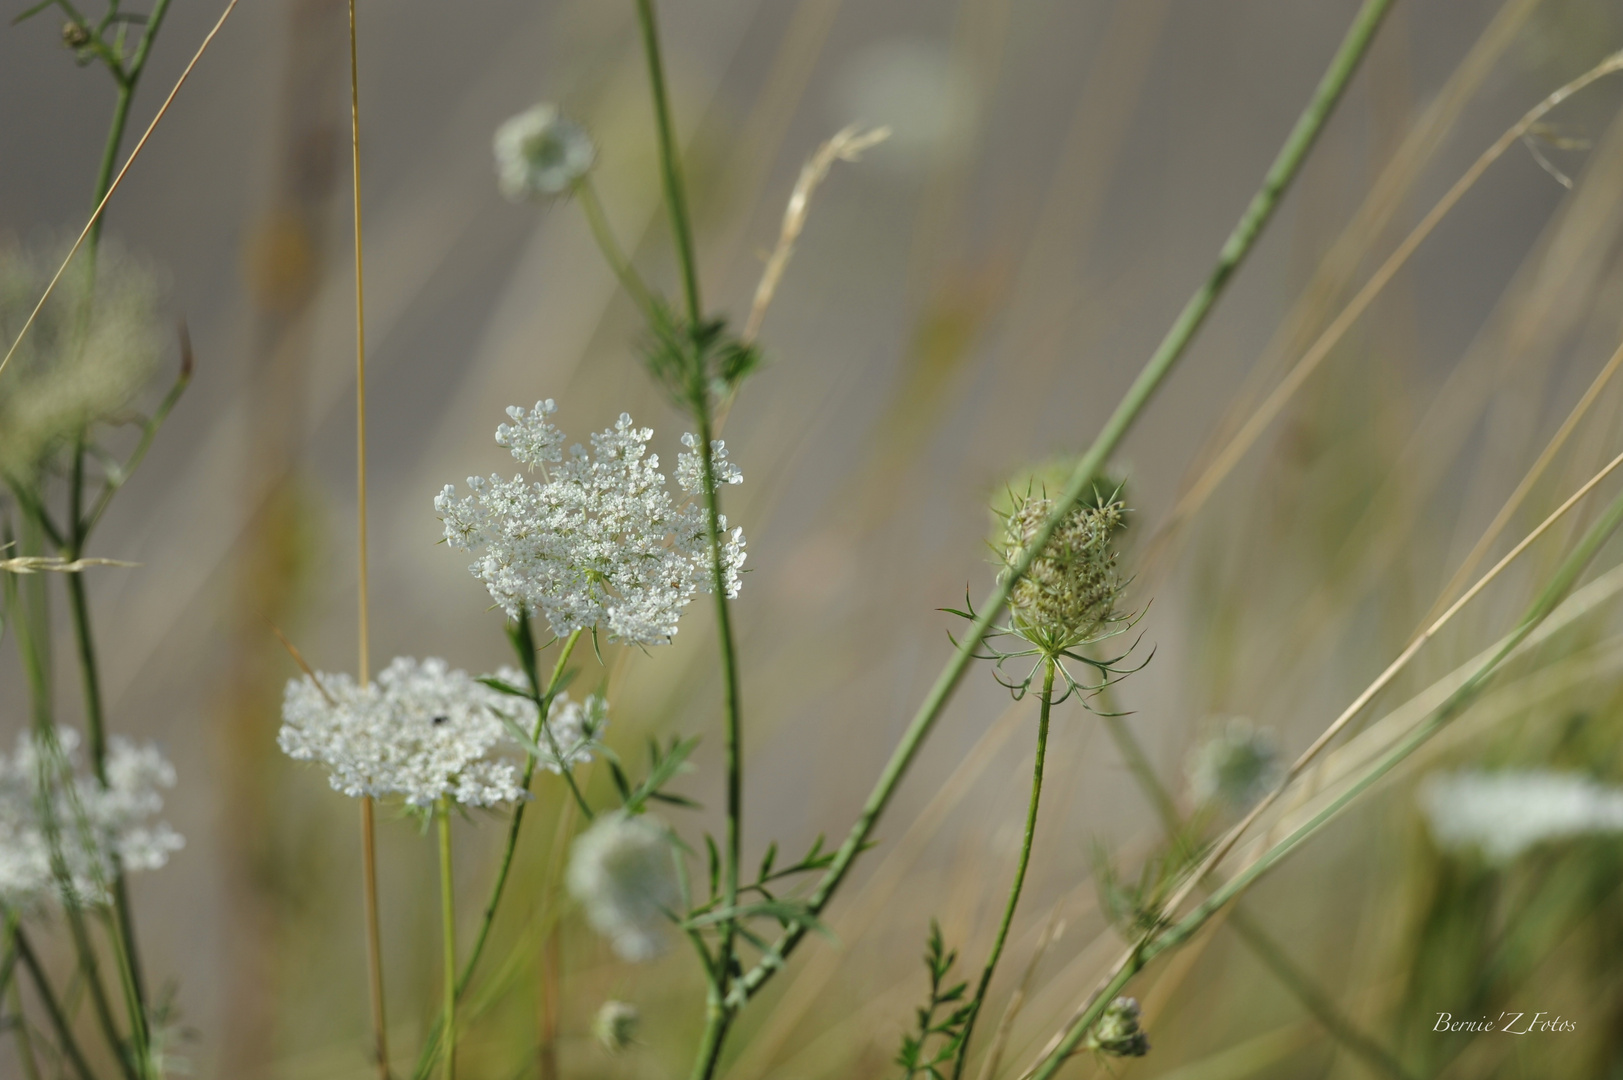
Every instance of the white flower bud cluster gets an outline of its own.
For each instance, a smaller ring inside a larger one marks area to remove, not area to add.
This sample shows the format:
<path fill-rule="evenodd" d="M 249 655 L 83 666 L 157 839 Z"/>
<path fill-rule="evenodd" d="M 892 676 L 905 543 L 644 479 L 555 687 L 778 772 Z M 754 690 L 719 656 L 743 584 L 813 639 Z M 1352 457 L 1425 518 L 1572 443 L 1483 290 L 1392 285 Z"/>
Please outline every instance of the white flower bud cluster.
<path fill-rule="evenodd" d="M 554 104 L 541 103 L 507 120 L 497 130 L 493 141 L 499 188 L 507 198 L 514 201 L 536 200 L 564 194 L 589 171 L 595 160 L 596 149 L 587 133 L 577 124 L 563 116 Z"/>
<path fill-rule="evenodd" d="M 510 733 L 503 716 L 527 732 L 533 730 L 537 710 L 532 702 L 494 690 L 438 658 L 419 661 L 396 658 L 372 683 L 362 687 L 348 674 L 321 674 L 290 680 L 285 691 L 279 746 L 292 758 L 326 765 L 333 788 L 351 797 L 401 797 L 410 806 L 427 807 L 446 796 L 465 806 L 488 807 L 528 797 L 520 781 L 524 747 Z M 584 710 L 560 695 L 550 710 L 548 730 L 538 744 L 545 754 L 539 764 L 558 772 L 590 759 L 594 733 L 586 731 Z M 498 675 L 505 682 L 522 684 L 523 676 L 514 670 Z"/>
<path fill-rule="evenodd" d="M 571 893 L 583 906 L 591 926 L 610 940 L 615 951 L 627 961 L 646 961 L 664 950 L 671 925 L 670 913 L 680 910 L 682 899 L 672 840 L 658 819 L 616 811 L 602 816 L 574 841 L 566 880 Z"/>
<path fill-rule="evenodd" d="M 163 808 L 162 790 L 175 786 L 175 769 L 153 745 L 140 746 L 116 735 L 109 740 L 104 787 L 84 763 L 77 731 L 60 728 L 55 742 L 61 753 L 47 752 L 33 732 L 20 735 L 14 755 L 0 754 L 0 906 L 14 909 L 36 907 L 60 889 L 58 866 L 65 875 L 75 903 L 103 903 L 117 865 L 128 872 L 160 869 L 185 842 L 166 822 L 152 820 Z M 53 866 L 53 842 L 60 862 Z"/>
<path fill-rule="evenodd" d="M 579 444 L 563 455 L 564 435 L 548 420 L 557 407 L 548 399 L 527 413 L 517 406 L 507 410 L 513 422 L 497 429 L 497 440 L 522 464 L 542 471 L 542 480 L 469 477 L 470 494 L 461 498 L 450 484 L 434 500 L 448 543 L 460 551 L 482 550 L 470 569 L 511 618 L 527 612 L 542 615 L 558 636 L 601 626 L 612 639 L 646 646 L 670 642 L 683 609 L 698 593 L 711 591 L 712 578 L 705 510 L 695 498 L 680 507 L 673 501 L 656 455 L 646 453 L 653 430 L 634 427 L 630 416 L 622 413 L 615 427 L 593 435 L 590 456 Z M 742 528 L 728 530 L 723 516 L 721 553 L 726 596 L 737 596 L 746 549 Z M 692 498 L 704 494 L 698 440 L 689 435 L 675 470 L 679 487 Z M 717 483 L 741 483 L 742 476 L 719 441 L 712 444 Z"/>
<path fill-rule="evenodd" d="M 1087 1039 L 1088 1047 L 1101 1055 L 1117 1057 L 1143 1057 L 1149 1052 L 1149 1041 L 1141 1026 L 1139 1003 L 1132 997 L 1116 997 L 1105 1010 L 1089 1033 Z"/>
<path fill-rule="evenodd" d="M 1542 770 L 1512 770 L 1493 772 L 1465 770 L 1428 775 L 1418 794 L 1434 841 L 1447 852 L 1478 850 L 1491 862 L 1506 863 L 1537 845 L 1589 835 L 1623 833 L 1623 787 L 1604 785 L 1582 775 Z"/>

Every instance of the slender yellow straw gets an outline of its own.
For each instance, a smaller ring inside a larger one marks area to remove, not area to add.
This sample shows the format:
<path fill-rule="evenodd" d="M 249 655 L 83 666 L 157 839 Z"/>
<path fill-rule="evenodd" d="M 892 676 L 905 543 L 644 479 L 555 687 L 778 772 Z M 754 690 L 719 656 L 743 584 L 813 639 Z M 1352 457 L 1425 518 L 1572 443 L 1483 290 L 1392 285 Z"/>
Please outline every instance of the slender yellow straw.
<path fill-rule="evenodd" d="M 0 373 L 7 366 L 35 321 L 74 257 L 101 217 L 109 201 L 121 184 L 131 166 L 145 146 L 157 125 L 161 121 L 202 56 L 237 5 L 238 0 L 230 0 L 225 8 L 192 57 L 97 206 L 17 336 L 0 362 Z"/>
<path fill-rule="evenodd" d="M 348 0 L 349 27 L 356 324 L 358 587 L 358 681 L 363 687 L 370 682 L 368 579 L 365 342 L 364 290 L 359 134 L 358 67 L 355 0 Z M 361 798 L 364 894 L 372 1019 L 375 1041 L 376 1066 L 379 1080 L 390 1080 L 386 1027 L 376 866 L 374 804 L 370 797 Z"/>

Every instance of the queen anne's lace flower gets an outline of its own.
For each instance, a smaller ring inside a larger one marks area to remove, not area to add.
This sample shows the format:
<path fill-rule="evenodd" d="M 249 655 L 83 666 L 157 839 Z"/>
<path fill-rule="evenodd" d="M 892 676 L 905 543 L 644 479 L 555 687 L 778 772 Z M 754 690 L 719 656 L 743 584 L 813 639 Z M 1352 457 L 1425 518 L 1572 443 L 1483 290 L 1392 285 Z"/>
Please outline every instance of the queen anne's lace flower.
<path fill-rule="evenodd" d="M 1118 574 L 1114 535 L 1122 527 L 1124 508 L 1118 501 L 1095 505 L 1078 504 L 1064 518 L 1044 549 L 1012 590 L 1008 603 L 1013 631 L 1040 649 L 1054 653 L 1095 640 L 1121 619 L 1115 606 L 1125 584 Z M 1007 575 L 1055 508 L 1052 499 L 1028 496 L 1019 498 L 1005 520 L 1002 553 Z"/>
<path fill-rule="evenodd" d="M 64 873 L 75 903 L 105 902 L 105 888 L 117 867 L 131 871 L 160 869 L 185 842 L 167 823 L 152 821 L 163 805 L 161 790 L 175 785 L 175 770 L 154 746 L 139 746 L 116 735 L 109 740 L 104 787 L 82 761 L 78 733 L 61 728 L 55 741 L 61 753 L 47 753 L 33 732 L 21 735 L 13 756 L 0 755 L 0 907 L 21 908 L 36 906 L 61 887 L 56 873 Z M 53 839 L 60 862 L 53 868 Z M 41 798 L 43 780 L 50 795 Z"/>
<path fill-rule="evenodd" d="M 671 915 L 680 906 L 681 894 L 671 839 L 659 822 L 645 815 L 635 816 L 619 811 L 602 816 L 574 842 L 567 877 L 569 891 L 584 906 L 589 923 L 599 932 L 609 938 L 616 952 L 626 960 L 638 962 L 652 958 L 665 948 Z"/>
<path fill-rule="evenodd" d="M 527 797 L 520 781 L 521 748 L 501 719 L 505 716 L 528 732 L 533 729 L 537 709 L 527 700 L 500 693 L 438 659 L 397 658 L 366 687 L 344 674 L 318 675 L 319 685 L 308 676 L 289 681 L 285 695 L 279 745 L 290 757 L 326 764 L 333 788 L 351 796 L 401 796 L 410 806 L 428 806 L 445 796 L 465 805 L 487 807 Z M 555 771 L 589 759 L 592 746 L 579 717 L 569 715 L 569 703 L 559 700 L 552 709 L 559 721 L 555 733 L 561 756 L 541 763 Z"/>
<path fill-rule="evenodd" d="M 1432 834 L 1439 846 L 1450 851 L 1478 849 L 1492 861 L 1507 862 L 1539 844 L 1587 835 L 1623 832 L 1623 788 L 1603 785 L 1581 775 L 1539 770 L 1488 772 L 1465 770 L 1428 776 L 1418 794 Z"/>
<path fill-rule="evenodd" d="M 1278 779 L 1280 772 L 1278 749 L 1270 732 L 1255 727 L 1245 718 L 1233 717 L 1190 755 L 1187 765 L 1191 794 L 1198 805 L 1211 805 L 1220 801 L 1237 810 L 1246 810 L 1265 795 Z"/>
<path fill-rule="evenodd" d="M 548 420 L 556 406 L 549 399 L 529 411 L 508 409 L 513 422 L 498 428 L 497 439 L 519 462 L 543 472 L 540 480 L 469 477 L 470 495 L 459 497 L 450 484 L 434 500 L 448 542 L 460 551 L 482 550 L 470 569 L 511 618 L 530 612 L 544 616 L 556 634 L 602 626 L 611 639 L 646 645 L 667 643 L 675 633 L 682 610 L 699 592 L 710 592 L 712 579 L 705 510 L 695 498 L 679 508 L 673 501 L 656 455 L 646 452 L 652 429 L 634 427 L 630 415 L 622 414 L 614 427 L 592 436 L 592 454 L 578 445 L 562 455 L 563 435 Z M 737 596 L 745 553 L 742 529 L 728 529 L 720 519 L 722 574 L 727 597 Z M 677 464 L 678 485 L 691 496 L 702 496 L 702 462 L 691 434 Z M 739 483 L 743 478 L 719 441 L 713 444 L 717 483 Z"/>
<path fill-rule="evenodd" d="M 544 102 L 505 121 L 496 131 L 494 146 L 499 187 L 507 198 L 517 201 L 555 196 L 565 193 L 590 169 L 595 159 L 596 151 L 591 139 L 579 125 L 561 115 L 556 106 Z"/>

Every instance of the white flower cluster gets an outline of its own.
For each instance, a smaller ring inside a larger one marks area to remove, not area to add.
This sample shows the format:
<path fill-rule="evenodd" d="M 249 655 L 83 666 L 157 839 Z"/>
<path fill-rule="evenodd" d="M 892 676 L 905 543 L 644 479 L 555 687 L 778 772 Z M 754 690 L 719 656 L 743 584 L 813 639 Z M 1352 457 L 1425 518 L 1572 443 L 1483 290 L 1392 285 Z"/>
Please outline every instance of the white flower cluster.
<path fill-rule="evenodd" d="M 556 106 L 543 102 L 505 121 L 496 131 L 494 145 L 498 183 L 503 194 L 513 202 L 565 194 L 591 167 L 597 152 L 590 138 L 579 125 L 561 115 Z"/>
<path fill-rule="evenodd" d="M 634 427 L 630 416 L 622 413 L 614 427 L 592 436 L 590 456 L 579 444 L 563 455 L 564 436 L 549 420 L 557 406 L 549 399 L 529 410 L 508 408 L 513 423 L 499 426 L 496 438 L 520 462 L 543 473 L 540 481 L 471 477 L 466 498 L 448 484 L 434 501 L 447 541 L 460 551 L 483 549 L 470 569 L 511 618 L 527 612 L 543 615 L 556 635 L 602 626 L 611 639 L 644 645 L 669 643 L 684 607 L 700 592 L 710 592 L 712 577 L 706 513 L 696 497 L 680 508 L 673 501 L 657 456 L 646 452 L 653 430 Z M 729 529 L 721 518 L 721 553 L 726 596 L 736 597 L 746 550 L 742 529 Z M 687 435 L 675 470 L 679 487 L 690 496 L 703 496 L 702 462 L 696 437 Z M 716 483 L 740 484 L 742 476 L 719 441 L 712 444 Z"/>
<path fill-rule="evenodd" d="M 672 840 L 657 819 L 618 812 L 603 815 L 574 841 L 567 877 L 569 891 L 584 907 L 591 926 L 610 939 L 615 951 L 627 961 L 638 962 L 652 958 L 664 949 L 673 914 L 679 910 L 682 899 Z"/>
<path fill-rule="evenodd" d="M 161 791 L 175 784 L 174 768 L 155 747 L 138 745 L 115 735 L 108 743 L 105 787 L 83 763 L 77 731 L 59 729 L 55 748 L 46 749 L 32 732 L 20 735 L 14 755 L 0 754 L 0 905 L 13 909 L 35 907 L 61 888 L 58 872 L 65 875 L 74 903 L 102 903 L 117 865 L 127 871 L 156 870 L 185 842 L 167 823 L 152 821 L 164 805 Z"/>
<path fill-rule="evenodd" d="M 501 717 L 531 732 L 537 712 L 532 702 L 496 691 L 439 659 L 419 661 L 404 657 L 395 659 L 372 683 L 363 687 L 347 674 L 318 675 L 319 683 L 308 676 L 290 680 L 285 692 L 279 746 L 292 758 L 326 764 L 333 788 L 351 796 L 402 797 L 408 805 L 426 807 L 447 796 L 467 806 L 487 807 L 528 797 L 521 783 L 522 748 Z M 541 748 L 555 742 L 559 754 L 546 756 L 540 764 L 556 772 L 590 759 L 595 732 L 586 729 L 587 711 L 561 697 L 554 701 Z M 499 677 L 508 682 L 522 681 L 520 673 L 504 670 Z"/>
<path fill-rule="evenodd" d="M 1431 832 L 1438 845 L 1449 852 L 1477 848 L 1493 862 L 1508 862 L 1538 844 L 1592 834 L 1623 832 L 1623 788 L 1600 784 L 1582 775 L 1540 770 L 1518 770 L 1495 772 L 1466 770 L 1429 775 L 1420 787 L 1419 798 Z"/>

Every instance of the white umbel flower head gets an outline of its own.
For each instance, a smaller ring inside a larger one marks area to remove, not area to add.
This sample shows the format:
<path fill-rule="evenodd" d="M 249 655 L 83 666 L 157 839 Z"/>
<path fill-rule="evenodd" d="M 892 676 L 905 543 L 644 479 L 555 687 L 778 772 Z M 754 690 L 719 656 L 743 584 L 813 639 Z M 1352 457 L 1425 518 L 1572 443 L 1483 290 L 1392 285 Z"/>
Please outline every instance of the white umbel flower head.
<path fill-rule="evenodd" d="M 601 695 L 591 694 L 582 702 L 573 702 L 567 693 L 561 692 L 553 699 L 549 708 L 547 724 L 537 747 L 543 752 L 537 763 L 555 774 L 561 774 L 590 761 L 607 723 L 607 702 Z M 504 668 L 498 675 L 503 681 L 513 685 L 522 685 L 523 674 L 515 670 Z"/>
<path fill-rule="evenodd" d="M 691 434 L 677 463 L 678 486 L 692 498 L 682 507 L 674 502 L 656 456 L 647 452 L 652 429 L 635 427 L 629 415 L 622 414 L 614 427 L 593 435 L 591 455 L 578 444 L 563 456 L 563 435 L 549 420 L 556 406 L 548 399 L 529 411 L 508 409 L 512 422 L 497 429 L 497 439 L 518 461 L 542 473 L 540 480 L 469 477 L 470 494 L 462 497 L 448 484 L 434 500 L 449 545 L 459 550 L 480 552 L 470 569 L 511 618 L 527 612 L 543 616 L 558 636 L 600 626 L 611 639 L 649 646 L 670 642 L 686 604 L 712 586 L 706 515 L 698 500 L 703 495 L 702 463 Z M 746 550 L 742 529 L 729 529 L 721 517 L 721 552 L 726 596 L 736 597 Z M 740 483 L 743 477 L 719 441 L 713 444 L 717 483 Z"/>
<path fill-rule="evenodd" d="M 672 914 L 679 909 L 681 894 L 673 844 L 662 824 L 646 815 L 631 815 L 618 811 L 602 816 L 574 841 L 566 880 L 571 893 L 583 906 L 591 926 L 609 939 L 616 952 L 627 961 L 646 961 L 665 949 Z"/>
<path fill-rule="evenodd" d="M 55 749 L 48 753 L 33 732 L 20 735 L 14 755 L 0 754 L 0 906 L 25 909 L 37 906 L 60 887 L 53 864 L 53 841 L 75 903 L 101 903 L 107 900 L 105 888 L 117 869 L 136 871 L 160 869 L 185 842 L 166 822 L 153 820 L 163 807 L 162 790 L 175 786 L 175 770 L 154 746 L 141 746 L 115 735 L 108 741 L 105 787 L 83 761 L 78 733 L 70 729 L 58 730 Z M 42 782 L 48 787 L 48 795 L 42 799 Z"/>
<path fill-rule="evenodd" d="M 566 192 L 594 165 L 596 149 L 587 133 L 577 124 L 563 116 L 554 104 L 541 103 L 507 120 L 497 130 L 493 141 L 499 187 L 507 198 L 516 202 L 554 197 Z"/>
<path fill-rule="evenodd" d="M 1270 731 L 1257 728 L 1246 718 L 1233 716 L 1211 738 L 1192 752 L 1186 767 L 1192 797 L 1197 805 L 1210 805 L 1220 802 L 1235 810 L 1244 811 L 1264 796 L 1277 781 L 1280 775 L 1279 752 Z"/>
<path fill-rule="evenodd" d="M 428 807 L 444 796 L 468 806 L 488 807 L 528 797 L 520 781 L 522 747 L 510 734 L 499 713 L 528 731 L 533 727 L 537 710 L 530 701 L 497 692 L 440 659 L 419 660 L 396 658 L 372 683 L 363 687 L 347 674 L 327 674 L 290 680 L 285 691 L 279 745 L 292 758 L 326 764 L 333 788 L 351 796 L 402 797 L 409 806 Z M 565 763 L 583 760 L 590 752 L 575 739 L 559 741 Z M 542 763 L 553 769 L 562 764 L 556 760 Z"/>
<path fill-rule="evenodd" d="M 1429 775 L 1419 789 L 1420 804 L 1437 845 L 1447 851 L 1479 850 L 1492 862 L 1506 863 L 1539 844 L 1589 835 L 1623 832 L 1623 788 L 1600 784 L 1582 775 L 1540 770 L 1489 772 L 1466 770 Z"/>

